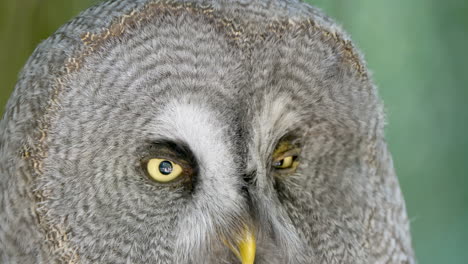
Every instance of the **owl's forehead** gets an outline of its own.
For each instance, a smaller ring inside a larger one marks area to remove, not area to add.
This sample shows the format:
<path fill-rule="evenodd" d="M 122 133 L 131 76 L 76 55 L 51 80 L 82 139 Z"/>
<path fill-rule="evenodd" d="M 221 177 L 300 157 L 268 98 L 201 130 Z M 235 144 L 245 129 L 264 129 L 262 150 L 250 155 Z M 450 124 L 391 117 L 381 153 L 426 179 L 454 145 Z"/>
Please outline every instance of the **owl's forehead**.
<path fill-rule="evenodd" d="M 212 117 L 238 124 L 242 121 L 262 135 L 268 135 L 275 131 L 279 134 L 294 128 L 298 123 L 305 124 L 304 119 L 311 119 L 312 115 L 322 118 L 333 118 L 332 123 L 353 125 L 360 120 L 367 120 L 366 114 L 350 112 L 360 92 L 366 93 L 372 88 L 368 82 L 363 82 L 357 66 L 349 62 L 356 59 L 327 42 L 320 35 L 304 29 L 304 24 L 297 23 L 289 19 L 279 24 L 268 18 L 253 14 L 247 15 L 247 20 L 232 22 L 227 13 L 208 13 L 201 9 L 188 9 L 180 8 L 175 11 L 166 11 L 164 15 L 152 17 L 145 22 L 126 30 L 120 35 L 108 37 L 112 32 L 94 38 L 95 44 L 86 42 L 92 50 L 79 60 L 80 68 L 67 77 L 67 88 L 64 96 L 72 98 L 70 107 L 80 107 L 84 105 L 113 105 L 121 108 L 136 109 L 143 113 L 160 115 L 169 109 L 184 110 L 184 104 L 202 106 Z M 168 107 L 178 101 L 181 109 Z M 358 91 L 352 91 L 353 87 L 366 87 Z M 330 110 L 341 114 L 330 114 Z M 373 101 L 369 108 L 375 106 Z"/>

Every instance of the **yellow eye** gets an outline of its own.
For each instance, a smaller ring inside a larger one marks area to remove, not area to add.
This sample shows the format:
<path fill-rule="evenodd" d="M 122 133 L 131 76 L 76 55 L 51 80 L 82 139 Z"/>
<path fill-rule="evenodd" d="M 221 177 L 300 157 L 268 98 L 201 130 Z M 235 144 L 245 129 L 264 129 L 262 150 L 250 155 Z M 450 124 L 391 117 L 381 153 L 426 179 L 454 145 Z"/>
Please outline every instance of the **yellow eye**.
<path fill-rule="evenodd" d="M 278 169 L 287 169 L 293 167 L 294 163 L 294 156 L 287 156 L 280 160 L 278 160 L 273 163 L 273 167 L 277 168 Z"/>
<path fill-rule="evenodd" d="M 183 170 L 181 166 L 171 161 L 163 159 L 159 159 L 155 158 L 156 159 L 150 159 L 147 164 L 147 171 L 150 177 L 155 180 L 159 182 L 169 182 L 175 179 L 182 174 Z"/>

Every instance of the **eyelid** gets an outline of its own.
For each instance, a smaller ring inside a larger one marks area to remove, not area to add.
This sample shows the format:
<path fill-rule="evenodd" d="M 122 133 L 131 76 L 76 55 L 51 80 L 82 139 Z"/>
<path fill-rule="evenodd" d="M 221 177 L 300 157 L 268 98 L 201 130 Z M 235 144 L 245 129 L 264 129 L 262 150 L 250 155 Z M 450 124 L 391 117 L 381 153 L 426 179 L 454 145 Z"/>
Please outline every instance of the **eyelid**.
<path fill-rule="evenodd" d="M 300 152 L 300 149 L 296 147 L 276 155 L 274 155 L 273 160 L 273 162 L 279 161 L 287 157 L 294 156 L 292 157 L 296 157 L 299 156 Z"/>
<path fill-rule="evenodd" d="M 288 150 L 282 152 L 278 154 L 274 155 L 272 162 L 273 166 L 272 166 L 275 170 L 275 172 L 279 174 L 277 175 L 289 174 L 294 172 L 297 168 L 299 163 L 298 159 L 300 152 L 300 148 L 296 147 L 298 146 L 294 146 Z M 277 162 L 281 161 L 289 158 L 293 159 L 291 160 L 292 164 L 288 167 L 280 167 L 273 165 Z"/>
<path fill-rule="evenodd" d="M 189 148 L 181 142 L 163 141 L 155 141 L 151 143 L 149 149 L 145 151 L 146 155 L 145 154 L 146 160 L 148 160 L 153 158 L 166 159 L 176 162 L 181 165 L 193 166 L 193 155 Z"/>
<path fill-rule="evenodd" d="M 170 154 L 158 154 L 148 155 L 140 159 L 142 164 L 144 163 L 148 163 L 150 160 L 155 159 L 163 160 L 167 160 L 180 166 L 181 166 L 184 171 L 193 171 L 192 165 L 189 162 L 169 153 Z"/>

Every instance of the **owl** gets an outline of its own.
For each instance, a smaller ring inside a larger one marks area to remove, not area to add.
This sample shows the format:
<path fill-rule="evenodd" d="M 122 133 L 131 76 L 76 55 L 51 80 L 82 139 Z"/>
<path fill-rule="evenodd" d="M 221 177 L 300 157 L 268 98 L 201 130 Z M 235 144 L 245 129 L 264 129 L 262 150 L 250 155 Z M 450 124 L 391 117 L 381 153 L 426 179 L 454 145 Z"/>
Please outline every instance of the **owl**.
<path fill-rule="evenodd" d="M 336 263 L 415 263 L 410 238 L 409 225 L 404 202 L 384 138 L 384 110 L 366 64 L 346 33 L 319 10 L 298 0 L 179 0 L 173 1 L 133 0 L 110 0 L 91 7 L 66 24 L 36 48 L 21 73 L 0 125 L 0 263 L 207 263 L 257 264 Z"/>

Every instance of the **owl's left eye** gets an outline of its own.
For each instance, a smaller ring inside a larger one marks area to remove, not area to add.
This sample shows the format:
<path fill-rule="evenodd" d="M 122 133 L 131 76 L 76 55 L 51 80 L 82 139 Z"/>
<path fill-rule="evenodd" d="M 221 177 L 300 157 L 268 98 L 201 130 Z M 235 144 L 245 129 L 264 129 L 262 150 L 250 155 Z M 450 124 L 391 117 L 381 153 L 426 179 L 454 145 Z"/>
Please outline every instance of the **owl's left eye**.
<path fill-rule="evenodd" d="M 297 160 L 296 162 L 297 156 L 294 156 L 290 155 L 292 156 L 287 156 L 280 159 L 275 160 L 273 163 L 273 167 L 276 169 L 282 170 L 289 169 L 294 169 L 297 165 Z"/>
<path fill-rule="evenodd" d="M 293 156 L 288 156 L 278 160 L 274 161 L 272 166 L 278 169 L 285 169 L 292 168 L 294 164 L 295 158 L 297 157 Z"/>
<path fill-rule="evenodd" d="M 153 158 L 149 160 L 146 164 L 146 169 L 149 177 L 158 182 L 163 182 L 161 183 L 169 182 L 175 179 L 181 175 L 183 171 L 182 167 L 176 163 L 172 161 L 164 159 Z"/>
<path fill-rule="evenodd" d="M 284 173 L 288 174 L 294 172 L 297 168 L 299 163 L 298 161 L 298 157 L 300 153 L 300 148 L 296 145 L 288 141 L 283 141 L 279 143 L 272 156 L 272 166 L 276 171 L 278 173 L 284 174 Z"/>

